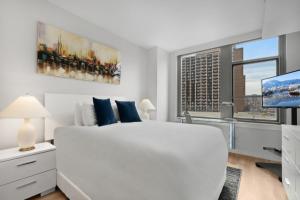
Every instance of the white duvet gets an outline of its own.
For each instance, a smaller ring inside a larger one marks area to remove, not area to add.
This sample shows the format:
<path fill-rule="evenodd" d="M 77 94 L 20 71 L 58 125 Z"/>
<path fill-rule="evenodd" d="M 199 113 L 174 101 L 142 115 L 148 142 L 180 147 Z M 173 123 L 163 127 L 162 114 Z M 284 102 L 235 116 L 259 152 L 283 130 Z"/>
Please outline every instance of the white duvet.
<path fill-rule="evenodd" d="M 224 137 L 220 129 L 210 126 L 160 122 L 121 123 L 100 127 L 63 127 L 55 130 L 55 144 L 57 148 L 57 170 L 70 180 L 92 199 L 97 200 L 217 200 L 224 184 L 228 152 Z"/>

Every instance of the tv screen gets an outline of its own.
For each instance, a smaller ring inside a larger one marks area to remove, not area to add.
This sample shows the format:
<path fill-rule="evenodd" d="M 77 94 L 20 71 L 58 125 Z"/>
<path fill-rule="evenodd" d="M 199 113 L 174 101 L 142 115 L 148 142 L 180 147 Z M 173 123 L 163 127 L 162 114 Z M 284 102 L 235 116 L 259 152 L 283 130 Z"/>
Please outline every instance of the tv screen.
<path fill-rule="evenodd" d="M 262 80 L 262 103 L 263 107 L 270 108 L 291 108 L 300 107 L 300 71 L 295 71 L 286 74 L 269 78 L 265 79 Z"/>

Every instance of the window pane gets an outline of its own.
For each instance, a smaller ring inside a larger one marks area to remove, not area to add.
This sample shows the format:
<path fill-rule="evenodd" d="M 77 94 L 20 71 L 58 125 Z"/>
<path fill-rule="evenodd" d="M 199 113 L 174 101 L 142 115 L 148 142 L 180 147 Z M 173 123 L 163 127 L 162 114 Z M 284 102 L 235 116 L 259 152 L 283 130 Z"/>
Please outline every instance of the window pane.
<path fill-rule="evenodd" d="M 220 49 L 213 49 L 188 55 L 181 58 L 181 103 L 180 107 L 181 115 L 184 115 L 185 110 L 189 112 L 191 116 L 198 117 L 209 117 L 218 118 L 220 117 L 219 100 L 219 65 Z"/>
<path fill-rule="evenodd" d="M 277 120 L 277 110 L 273 108 L 272 109 L 262 108 L 261 85 L 261 80 L 265 78 L 271 77 L 276 75 L 277 64 L 276 59 L 272 61 L 260 62 L 252 64 L 248 64 L 234 65 L 233 70 L 234 105 L 234 117 L 237 118 L 251 119 L 270 120 Z"/>
<path fill-rule="evenodd" d="M 241 43 L 233 45 L 233 61 L 239 61 L 255 59 L 263 58 L 265 57 L 278 56 L 278 37 L 274 37 L 276 38 L 272 38 L 260 40 L 251 41 L 243 43 Z"/>

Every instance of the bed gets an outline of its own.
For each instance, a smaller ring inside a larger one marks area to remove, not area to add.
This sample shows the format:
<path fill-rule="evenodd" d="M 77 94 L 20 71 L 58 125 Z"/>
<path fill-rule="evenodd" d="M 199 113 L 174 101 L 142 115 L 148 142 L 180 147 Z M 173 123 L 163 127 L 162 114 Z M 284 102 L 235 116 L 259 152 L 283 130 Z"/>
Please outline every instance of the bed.
<path fill-rule="evenodd" d="M 67 125 L 55 128 L 54 139 L 57 150 L 57 186 L 72 200 L 80 199 L 130 200 L 217 200 L 224 185 L 228 152 L 226 143 L 221 130 L 211 126 L 149 121 L 132 123 L 121 123 L 100 127 L 95 126 L 87 127 Z M 52 97 L 51 103 L 50 104 L 54 102 Z"/>

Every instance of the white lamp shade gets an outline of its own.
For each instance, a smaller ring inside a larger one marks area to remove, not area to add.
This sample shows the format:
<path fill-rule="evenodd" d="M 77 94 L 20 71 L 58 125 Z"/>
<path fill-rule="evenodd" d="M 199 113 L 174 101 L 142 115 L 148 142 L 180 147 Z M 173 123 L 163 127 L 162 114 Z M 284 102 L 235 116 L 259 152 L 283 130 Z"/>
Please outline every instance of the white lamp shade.
<path fill-rule="evenodd" d="M 140 103 L 140 107 L 142 111 L 146 111 L 155 110 L 156 109 L 149 99 L 143 99 Z"/>
<path fill-rule="evenodd" d="M 50 116 L 49 112 L 45 109 L 41 103 L 34 97 L 29 95 L 25 95 L 18 98 L 9 105 L 0 113 L 0 117 L 3 118 L 41 118 L 45 117 Z"/>

